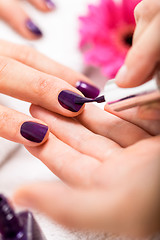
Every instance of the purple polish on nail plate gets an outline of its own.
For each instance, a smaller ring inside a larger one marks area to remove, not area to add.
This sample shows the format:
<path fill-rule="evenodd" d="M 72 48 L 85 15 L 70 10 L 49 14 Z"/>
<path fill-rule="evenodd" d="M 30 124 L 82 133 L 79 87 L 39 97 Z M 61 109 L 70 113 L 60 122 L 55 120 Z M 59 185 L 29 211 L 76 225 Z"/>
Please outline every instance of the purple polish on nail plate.
<path fill-rule="evenodd" d="M 64 90 L 62 91 L 61 91 L 58 97 L 58 100 L 61 105 L 62 106 L 67 109 L 73 112 L 78 112 L 81 108 L 83 105 L 83 103 L 77 104 L 76 101 L 77 99 L 81 99 L 82 98 L 83 100 L 83 97 L 76 93 L 68 90 Z"/>
<path fill-rule="evenodd" d="M 54 3 L 50 0 L 44 0 L 46 4 L 49 9 L 54 9 L 56 7 Z"/>
<path fill-rule="evenodd" d="M 32 214 L 32 213 L 27 211 L 16 214 L 14 210 L 9 203 L 7 199 L 4 195 L 0 194 L 0 239 L 3 240 L 34 240 L 32 239 L 39 240 L 46 240 L 40 228 L 36 222 Z"/>
<path fill-rule="evenodd" d="M 48 130 L 48 126 L 41 124 L 33 122 L 27 121 L 29 122 L 24 122 L 21 127 L 20 132 L 23 137 L 28 140 L 33 142 L 40 143 L 42 142 Z"/>
<path fill-rule="evenodd" d="M 76 85 L 76 88 L 81 92 L 82 92 L 85 97 L 91 98 L 95 98 L 99 95 L 100 91 L 98 88 L 92 85 L 82 81 L 78 81 Z"/>
<path fill-rule="evenodd" d="M 27 19 L 26 24 L 26 26 L 28 29 L 30 31 L 34 34 L 38 36 L 42 36 L 43 35 L 42 32 L 35 24 L 31 19 Z"/>

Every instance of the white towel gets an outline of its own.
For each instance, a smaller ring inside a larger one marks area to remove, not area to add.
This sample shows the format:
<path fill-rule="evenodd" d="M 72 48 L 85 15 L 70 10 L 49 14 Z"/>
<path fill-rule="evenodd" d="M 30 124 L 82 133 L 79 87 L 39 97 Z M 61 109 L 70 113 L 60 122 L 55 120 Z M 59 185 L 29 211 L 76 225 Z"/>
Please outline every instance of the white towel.
<path fill-rule="evenodd" d="M 4 139 L 0 137 L 0 165 L 5 161 L 6 161 L 10 158 L 10 154 L 15 151 L 16 147 L 17 149 L 17 144 Z M 9 106 L 9 101 L 7 101 L 7 99 L 3 96 L 1 94 L 0 99 L 0 104 L 2 105 Z"/>

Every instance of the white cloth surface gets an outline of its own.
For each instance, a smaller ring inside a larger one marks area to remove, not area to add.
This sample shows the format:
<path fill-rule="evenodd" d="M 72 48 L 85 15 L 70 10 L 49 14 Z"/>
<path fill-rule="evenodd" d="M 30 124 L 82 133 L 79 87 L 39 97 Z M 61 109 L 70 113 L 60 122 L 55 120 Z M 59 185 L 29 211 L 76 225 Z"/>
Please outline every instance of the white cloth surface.
<path fill-rule="evenodd" d="M 4 23 L 0 22 L 0 38 L 8 40 L 12 39 L 13 42 L 31 45 L 37 49 L 55 60 L 60 62 L 78 71 L 83 71 L 83 63 L 81 55 L 78 49 L 78 16 L 85 12 L 87 4 L 95 2 L 98 0 L 56 0 L 57 9 L 54 13 L 48 14 L 43 14 L 37 11 L 26 2 L 24 3 L 26 8 L 30 14 L 37 22 L 42 29 L 45 37 L 41 40 L 34 42 L 27 41 L 23 39 L 7 26 Z M 23 184 L 40 180 L 47 180 L 56 178 L 43 164 L 28 153 L 23 147 L 17 148 L 19 145 L 0 138 L 0 192 L 5 194 L 10 197 L 11 197 L 15 190 Z M 34 212 L 36 218 L 48 240 L 101 240 L 105 239 L 109 240 L 111 239 L 118 240 L 123 239 L 119 237 L 117 238 L 112 236 L 89 233 L 74 232 L 64 229 L 60 226 L 51 222 L 50 220 L 40 214 L 41 213 Z M 7 106 L 25 113 L 29 114 L 28 110 L 29 104 L 3 95 L 0 95 L 0 103 Z M 3 160 L 7 160 L 5 164 L 1 165 Z M 10 153 L 14 153 L 11 156 Z M 17 149 L 17 151 L 13 151 Z"/>

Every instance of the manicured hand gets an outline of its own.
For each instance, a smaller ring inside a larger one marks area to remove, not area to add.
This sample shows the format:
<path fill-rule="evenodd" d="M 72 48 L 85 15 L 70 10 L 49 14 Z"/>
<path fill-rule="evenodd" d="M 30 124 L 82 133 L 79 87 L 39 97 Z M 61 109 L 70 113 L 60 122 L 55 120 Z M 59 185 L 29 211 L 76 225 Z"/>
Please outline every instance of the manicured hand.
<path fill-rule="evenodd" d="M 137 6 L 135 10 L 135 17 L 137 25 L 134 35 L 133 45 L 127 56 L 125 63 L 120 70 L 116 77 L 117 84 L 121 87 L 134 87 L 142 84 L 149 80 L 154 75 L 155 71 L 159 71 L 160 76 L 160 0 L 154 0 L 153 1 L 147 0 L 142 0 Z M 155 103 L 147 106 L 141 107 L 138 114 L 140 118 L 147 119 L 160 119 L 160 102 Z"/>
<path fill-rule="evenodd" d="M 74 119 L 64 117 L 35 106 L 31 106 L 31 115 L 44 121 L 49 125 L 51 132 L 48 140 L 43 146 L 27 148 L 32 154 L 38 158 L 55 174 L 65 183 L 49 182 L 26 186 L 21 188 L 15 195 L 15 201 L 20 205 L 38 209 L 60 223 L 72 227 L 86 229 L 103 230 L 111 232 L 127 234 L 139 236 L 149 234 L 159 229 L 159 202 L 160 176 L 159 172 L 160 160 L 160 136 L 152 136 L 160 132 L 159 125 L 154 130 L 149 127 L 149 122 L 145 122 L 134 124 L 102 110 L 92 105 L 86 107 L 81 115 Z"/>
<path fill-rule="evenodd" d="M 23 5 L 22 1 L 12 0 L 1 0 L 0 3 L 0 18 L 5 21 L 21 35 L 26 38 L 29 39 L 36 39 L 42 37 L 42 32 L 40 29 L 29 16 L 24 10 L 22 6 Z M 55 9 L 55 5 L 53 1 L 51 0 L 28 0 L 28 2 L 29 2 L 39 10 L 45 12 L 49 12 Z"/>
<path fill-rule="evenodd" d="M 74 103 L 75 94 L 79 97 L 83 96 L 82 93 L 75 88 L 76 87 L 81 90 L 84 94 L 89 96 L 93 95 L 97 96 L 99 90 L 91 84 L 89 80 L 81 74 L 77 73 L 70 69 L 59 64 L 39 53 L 33 49 L 28 47 L 17 45 L 1 40 L 0 43 L 0 93 L 6 94 L 6 95 L 39 105 L 47 109 L 69 117 L 74 117 L 83 112 L 84 106 Z M 0 136 L 8 139 L 12 141 L 19 142 L 26 145 L 30 145 L 31 141 L 41 143 L 45 140 L 48 135 L 48 128 L 29 123 L 28 122 L 41 122 L 33 118 L 29 117 L 3 106 L 0 106 Z M 22 123 L 27 122 L 26 124 Z"/>

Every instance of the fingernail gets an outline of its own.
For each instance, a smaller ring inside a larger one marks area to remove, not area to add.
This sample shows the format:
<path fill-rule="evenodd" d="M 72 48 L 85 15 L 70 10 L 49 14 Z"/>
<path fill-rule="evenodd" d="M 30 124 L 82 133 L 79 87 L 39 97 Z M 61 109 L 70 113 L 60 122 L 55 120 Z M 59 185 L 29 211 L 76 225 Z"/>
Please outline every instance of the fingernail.
<path fill-rule="evenodd" d="M 27 19 L 26 24 L 27 29 L 33 33 L 34 34 L 40 37 L 41 36 L 43 35 L 41 31 L 35 24 L 31 19 Z"/>
<path fill-rule="evenodd" d="M 89 98 L 95 98 L 99 95 L 100 91 L 98 88 L 92 85 L 82 81 L 78 81 L 76 85 L 76 87 L 79 91 L 83 93 L 83 95 Z"/>
<path fill-rule="evenodd" d="M 47 5 L 48 9 L 52 9 L 51 10 L 55 8 L 56 7 L 54 3 L 50 0 L 44 0 L 46 4 L 46 7 Z"/>
<path fill-rule="evenodd" d="M 123 65 L 118 72 L 115 79 L 116 81 L 116 83 L 121 84 L 125 83 L 127 79 L 127 69 L 126 65 Z"/>
<path fill-rule="evenodd" d="M 80 98 L 84 98 L 78 94 L 68 90 L 63 90 L 65 91 L 61 91 L 58 97 L 58 100 L 62 107 L 66 108 L 66 109 L 71 111 L 74 112 L 78 112 L 81 108 L 84 105 L 82 104 L 76 104 L 76 100 Z"/>
<path fill-rule="evenodd" d="M 48 130 L 48 126 L 33 122 L 27 121 L 29 122 L 24 122 L 21 127 L 20 132 L 23 137 L 28 140 L 36 143 L 41 143 L 45 137 Z"/>

